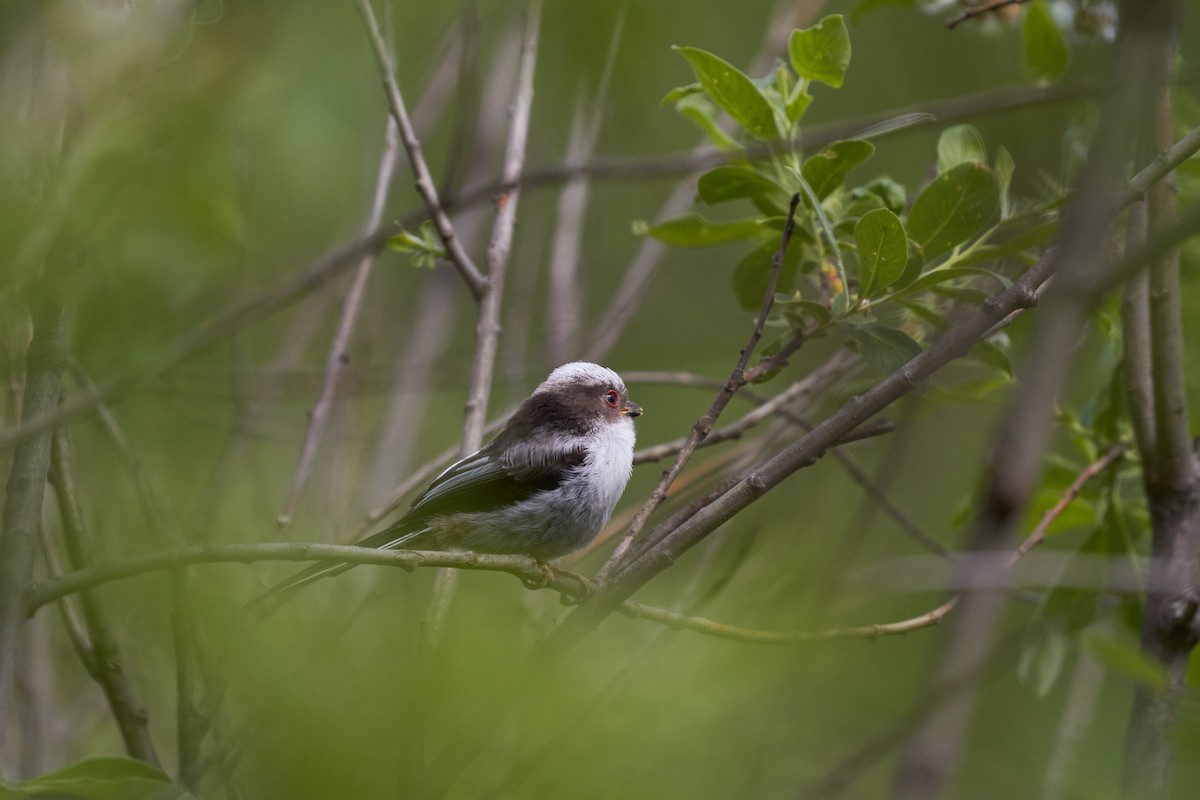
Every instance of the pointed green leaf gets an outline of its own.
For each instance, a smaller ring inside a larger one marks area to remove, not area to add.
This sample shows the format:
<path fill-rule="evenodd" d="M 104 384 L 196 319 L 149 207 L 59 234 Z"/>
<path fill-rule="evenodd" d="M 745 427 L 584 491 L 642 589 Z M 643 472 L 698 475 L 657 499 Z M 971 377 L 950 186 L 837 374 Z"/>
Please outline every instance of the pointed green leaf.
<path fill-rule="evenodd" d="M 981 134 L 973 125 L 963 124 L 950 127 L 943 131 L 939 138 L 937 146 L 938 158 L 938 173 L 944 173 L 956 166 L 966 163 L 987 164 L 986 148 Z"/>
<path fill-rule="evenodd" d="M 1021 681 L 1032 688 L 1037 697 L 1045 697 L 1053 687 L 1061 674 L 1069 648 L 1066 636 L 1056 629 L 1051 629 L 1043 639 L 1029 646 L 1022 652 L 1018 664 L 1018 675 Z"/>
<path fill-rule="evenodd" d="M 1005 288 L 1012 283 L 994 273 L 978 268 L 941 267 L 925 273 L 896 293 L 907 295 L 953 280 L 972 277 L 989 277 L 998 281 Z"/>
<path fill-rule="evenodd" d="M 851 48 L 849 35 L 843 18 L 841 14 L 828 16 L 811 28 L 793 31 L 789 43 L 789 55 L 793 67 L 798 74 L 807 79 L 819 81 L 836 88 L 841 87 L 851 56 Z"/>
<path fill-rule="evenodd" d="M 999 185 L 990 168 L 981 164 L 968 163 L 959 165 L 935 178 L 918 196 L 910 213 L 907 228 L 910 236 L 922 246 L 927 261 L 968 240 L 993 219 L 999 209 Z"/>
<path fill-rule="evenodd" d="M 1056 81 L 1065 73 L 1070 61 L 1070 52 L 1063 33 L 1057 25 L 1045 0 L 1037 0 L 1027 6 L 1022 29 L 1025 73 L 1027 78 L 1040 85 L 1047 85 Z"/>
<path fill-rule="evenodd" d="M 700 177 L 698 183 L 698 193 L 703 202 L 710 205 L 734 199 L 758 196 L 775 192 L 782 193 L 783 189 L 769 179 L 749 167 L 739 166 L 722 166 L 711 170 Z"/>
<path fill-rule="evenodd" d="M 786 105 L 786 114 L 789 122 L 794 124 L 802 118 L 805 112 L 812 101 L 812 97 L 802 85 L 798 85 L 796 91 Z"/>
<path fill-rule="evenodd" d="M 714 106 L 705 96 L 697 94 L 692 94 L 684 97 L 675 104 L 676 111 L 695 123 L 708 137 L 716 147 L 725 150 L 733 150 L 740 149 L 740 145 L 719 124 Z"/>
<path fill-rule="evenodd" d="M 160 800 L 166 797 L 190 798 L 188 794 L 174 790 L 170 779 L 159 770 L 143 762 L 120 757 L 97 757 L 83 760 L 51 773 L 11 784 L 0 782 L 0 797 L 58 797 L 79 800 Z"/>
<path fill-rule="evenodd" d="M 710 99 L 756 138 L 770 141 L 780 137 L 774 112 L 769 103 L 757 86 L 742 72 L 719 57 L 702 49 L 691 47 L 675 47 L 689 61 L 700 83 Z"/>
<path fill-rule="evenodd" d="M 879 325 L 867 325 L 865 326 L 849 326 L 850 335 L 855 340 L 864 359 L 878 374 L 885 375 L 894 372 L 920 353 L 922 349 L 918 343 L 900 330 Z"/>
<path fill-rule="evenodd" d="M 854 233 L 860 264 L 859 297 L 870 297 L 879 295 L 900 278 L 908 261 L 907 237 L 902 223 L 894 213 L 883 207 L 864 214 L 855 226 Z"/>
<path fill-rule="evenodd" d="M 666 94 L 660 102 L 661 105 L 666 106 L 677 102 L 689 96 L 703 92 L 701 85 L 697 82 L 674 88 Z"/>
<path fill-rule="evenodd" d="M 823 199 L 839 187 L 850 170 L 868 160 L 875 151 L 874 145 L 869 142 L 859 140 L 836 141 L 820 152 L 806 159 L 802 167 L 802 174 L 819 199 Z"/>
<path fill-rule="evenodd" d="M 777 299 L 776 304 L 793 328 L 798 328 L 806 325 L 808 319 L 812 319 L 818 327 L 826 326 L 831 320 L 830 311 L 823 305 L 814 301 L 797 298 Z"/>
<path fill-rule="evenodd" d="M 730 242 L 757 236 L 770 229 L 764 221 L 745 219 L 726 222 L 709 220 L 695 213 L 689 213 L 678 217 L 664 221 L 645 229 L 644 233 L 668 244 L 679 246 L 701 247 Z"/>

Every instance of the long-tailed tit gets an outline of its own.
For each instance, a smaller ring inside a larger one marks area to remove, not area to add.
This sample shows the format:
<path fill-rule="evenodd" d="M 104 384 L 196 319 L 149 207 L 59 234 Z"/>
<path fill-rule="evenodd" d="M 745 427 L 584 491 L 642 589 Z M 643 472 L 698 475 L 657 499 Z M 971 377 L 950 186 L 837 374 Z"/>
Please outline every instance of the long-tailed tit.
<path fill-rule="evenodd" d="M 547 561 L 586 546 L 606 524 L 631 475 L 635 433 L 633 419 L 643 413 L 640 406 L 630 401 L 624 381 L 613 371 L 593 363 L 572 362 L 555 369 L 519 407 L 495 440 L 443 471 L 415 501 L 407 514 L 391 527 L 357 542 L 358 546 L 388 549 L 468 550 L 481 553 L 529 555 Z M 350 564 L 318 564 L 276 585 L 254 603 L 350 568 Z"/>

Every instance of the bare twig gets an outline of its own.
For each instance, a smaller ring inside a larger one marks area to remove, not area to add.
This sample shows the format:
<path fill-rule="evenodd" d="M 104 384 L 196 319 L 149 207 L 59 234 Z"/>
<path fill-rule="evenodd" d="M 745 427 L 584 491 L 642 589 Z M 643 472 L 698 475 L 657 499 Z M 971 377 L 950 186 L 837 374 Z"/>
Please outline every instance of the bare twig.
<path fill-rule="evenodd" d="M 349 347 L 356 325 L 375 258 L 375 254 L 368 254 L 361 259 L 352 283 L 344 299 L 341 314 L 326 363 L 322 385 L 318 398 L 309 416 L 309 422 L 286 502 L 277 519 L 278 526 L 281 530 L 290 523 L 296 511 L 302 492 L 310 476 L 341 378 L 349 361 Z M 395 117 L 389 116 L 386 124 L 385 139 L 378 170 L 373 202 L 363 227 L 364 235 L 378 228 L 383 215 L 396 166 L 398 151 L 398 130 Z"/>
<path fill-rule="evenodd" d="M 511 251 L 520 190 L 514 189 L 499 196 L 497 216 L 487 251 L 487 284 L 480 299 L 476 344 L 469 381 L 459 456 L 465 457 L 482 446 L 488 402 L 491 390 L 500 333 L 500 316 L 505 276 Z M 526 12 L 517 87 L 512 106 L 508 141 L 506 147 L 502 175 L 506 182 L 515 184 L 523 168 L 534 89 L 534 75 L 537 57 L 541 7 L 540 0 L 532 0 Z M 439 577 L 424 624 L 427 634 L 432 637 L 440 630 L 453 590 L 454 572 L 442 572 Z"/>
<path fill-rule="evenodd" d="M 44 491 L 51 458 L 51 434 L 47 431 L 24 440 L 14 453 L 0 528 L 0 741 L 8 725 L 9 702 L 13 688 L 21 633 L 24 627 L 24 594 L 32 578 Z M 51 415 L 59 397 L 61 371 L 65 360 L 65 329 L 64 310 L 61 302 L 46 300 L 35 314 L 34 333 L 26 353 L 26 377 L 21 412 L 26 420 L 37 422 Z"/>
<path fill-rule="evenodd" d="M 363 17 L 381 75 L 390 111 L 399 128 L 400 136 L 416 179 L 416 187 L 425 203 L 427 213 L 433 220 L 449 259 L 463 278 L 475 299 L 482 302 L 488 281 L 480 272 L 457 238 L 453 225 L 439 199 L 435 184 L 424 157 L 420 142 L 415 133 L 400 91 L 385 41 L 369 0 L 359 0 L 358 7 Z"/>
<path fill-rule="evenodd" d="M 1121 170 L 1128 157 L 1132 121 L 1141 118 L 1145 106 L 1144 87 L 1151 82 L 1148 63 L 1160 46 L 1159 36 L 1145 29 L 1145 4 L 1135 4 L 1139 11 L 1128 21 L 1123 16 L 1114 83 L 1078 184 L 1065 214 L 1063 228 L 1047 260 L 1055 281 L 1046 294 L 1033 341 L 1012 402 L 996 434 L 987 487 L 972 524 L 968 548 L 979 555 L 1008 548 L 1039 479 L 1051 427 L 1055 401 L 1066 379 L 1079 332 L 1101 296 L 1096 288 L 1117 278 L 1120 261 L 1105 251 L 1106 237 L 1096 234 L 1105 229 L 1122 206 Z M 959 562 L 955 583 L 967 588 L 960 610 L 940 638 L 928 677 L 930 688 L 975 672 L 974 665 L 988 662 L 1003 609 L 1005 595 L 995 586 L 1004 567 L 992 559 L 969 558 Z M 965 731 L 974 708 L 978 680 L 972 678 L 913 733 L 899 761 L 893 785 L 892 800 L 936 798 L 943 794 L 959 763 Z"/>
<path fill-rule="evenodd" d="M 1128 415 L 1143 462 L 1146 478 L 1152 477 L 1156 463 L 1156 446 L 1150 335 L 1149 276 L 1143 271 L 1126 283 L 1121 309 L 1123 349 L 1122 371 Z M 1148 228 L 1147 202 L 1139 198 L 1130 205 L 1126 222 L 1126 252 L 1134 252 L 1144 247 Z"/>
<path fill-rule="evenodd" d="M 1184 368 L 1179 249 L 1173 248 L 1161 253 L 1151 264 L 1149 272 L 1149 320 L 1150 368 L 1153 405 L 1153 451 L 1142 453 L 1145 465 L 1144 484 L 1151 517 L 1151 562 L 1146 579 L 1148 588 L 1141 632 L 1142 652 L 1162 666 L 1167 681 L 1163 691 L 1137 686 L 1126 732 L 1123 786 L 1125 796 L 1142 800 L 1160 800 L 1170 795 L 1176 709 L 1184 695 L 1189 661 L 1200 639 L 1197 609 L 1200 605 L 1195 573 L 1200 559 L 1200 466 L 1193 450 Z M 1143 46 L 1149 63 L 1150 100 L 1146 139 L 1154 150 L 1167 150 L 1172 141 L 1173 109 L 1169 79 L 1178 45 L 1181 5 L 1177 0 L 1139 3 L 1130 15 L 1122 7 L 1122 30 L 1129 15 L 1132 32 L 1150 44 Z M 1178 225 L 1174 183 L 1164 179 L 1148 190 L 1148 233 L 1152 239 Z"/>
<path fill-rule="evenodd" d="M 1122 445 L 1117 445 L 1110 448 L 1101 458 L 1089 465 L 1077 475 L 1072 483 L 1051 508 L 1046 511 L 1033 531 L 1018 547 L 1009 559 L 1007 566 L 1010 567 L 1026 555 L 1029 551 L 1043 542 L 1050 524 L 1063 513 L 1068 505 L 1079 495 L 1087 481 L 1107 469 L 1124 456 L 1126 448 Z"/>
<path fill-rule="evenodd" d="M 663 475 L 649 498 L 635 517 L 626 533 L 596 576 L 596 582 L 602 584 L 612 575 L 655 509 L 663 502 L 672 483 L 689 460 L 701 441 L 707 437 L 716 421 L 736 392 L 749 381 L 747 374 L 748 364 L 761 337 L 774 300 L 774 292 L 795 223 L 795 212 L 800 199 L 796 193 L 791 200 L 786 224 L 782 234 L 780 246 L 773 259 L 773 266 L 758 317 L 750 336 L 729 379 L 705 413 L 694 425 L 687 439 L 679 449 L 675 462 Z"/>
<path fill-rule="evenodd" d="M 124 668 L 122 652 L 96 597 L 90 592 L 80 592 L 79 599 L 84 630 L 77 632 L 80 655 L 87 671 L 103 691 L 129 755 L 156 766 L 160 765 L 147 725 L 148 717 Z M 76 570 L 84 568 L 88 562 L 83 519 L 70 462 L 69 446 L 65 431 L 59 427 L 53 435 L 50 479 L 56 495 L 63 537 L 71 567 Z"/>
<path fill-rule="evenodd" d="M 813 373 L 803 379 L 797 381 L 776 395 L 765 401 L 730 425 L 712 431 L 695 446 L 700 448 L 739 438 L 745 433 L 765 421 L 780 413 L 789 405 L 821 388 L 821 382 L 812 379 Z M 634 454 L 634 464 L 650 463 L 680 453 L 688 444 L 690 437 L 683 437 L 640 450 Z"/>
<path fill-rule="evenodd" d="M 964 22 L 990 13 L 997 12 L 1008 7 L 1025 3 L 1029 0 L 990 0 L 979 5 L 968 8 L 953 18 L 946 20 L 946 28 L 953 29 Z"/>

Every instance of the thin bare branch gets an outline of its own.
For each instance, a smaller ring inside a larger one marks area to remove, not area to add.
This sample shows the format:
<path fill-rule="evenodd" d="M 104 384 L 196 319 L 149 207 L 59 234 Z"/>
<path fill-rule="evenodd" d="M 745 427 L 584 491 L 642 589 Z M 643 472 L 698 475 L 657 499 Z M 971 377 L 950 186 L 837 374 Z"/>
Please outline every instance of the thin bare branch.
<path fill-rule="evenodd" d="M 470 373 L 459 457 L 465 457 L 482 446 L 488 402 L 491 391 L 500 334 L 500 318 L 504 284 L 516 222 L 519 190 L 514 189 L 499 195 L 496 220 L 486 254 L 487 284 L 480 298 L 475 350 Z M 526 11 L 516 92 L 512 103 L 509 132 L 501 174 L 506 183 L 515 185 L 523 169 L 532 105 L 540 26 L 541 0 L 532 0 Z M 424 630 L 431 641 L 441 628 L 453 590 L 456 572 L 446 571 L 439 574 L 430 605 L 424 620 Z"/>
<path fill-rule="evenodd" d="M 160 764 L 147 724 L 148 716 L 124 667 L 121 649 L 96 596 L 90 592 L 80 592 L 79 599 L 84 630 L 77 633 L 79 641 L 75 642 L 87 671 L 103 692 L 129 755 L 156 766 Z M 66 432 L 60 428 L 53 435 L 50 478 L 57 500 L 64 543 L 72 569 L 82 569 L 89 563 L 83 517 L 72 469 Z"/>
<path fill-rule="evenodd" d="M 998 12 L 1009 7 L 1026 3 L 1029 0 L 990 0 L 979 5 L 968 8 L 954 17 L 946 20 L 946 27 L 952 29 L 965 22 L 991 13 Z"/>
<path fill-rule="evenodd" d="M 776 395 L 765 401 L 730 425 L 712 431 L 701 441 L 696 444 L 696 448 L 708 447 L 723 442 L 739 438 L 746 432 L 782 412 L 788 406 L 822 388 L 824 381 L 819 379 L 824 377 L 815 372 L 795 382 Z M 691 437 L 684 437 L 640 450 L 634 454 L 634 464 L 650 463 L 680 453 L 688 444 Z"/>
<path fill-rule="evenodd" d="M 0 741 L 6 729 L 22 631 L 24 627 L 24 594 L 33 576 L 43 498 L 51 457 L 51 434 L 47 431 L 22 442 L 14 452 L 0 527 Z M 65 360 L 65 312 L 61 302 L 47 300 L 36 310 L 33 337 L 26 352 L 26 380 L 21 408 L 24 419 L 37 422 L 51 415 L 59 397 L 61 374 Z"/>
<path fill-rule="evenodd" d="M 774 292 L 795 223 L 795 213 L 800 197 L 796 193 L 791 199 L 788 215 L 779 248 L 773 259 L 773 265 L 759 314 L 750 336 L 728 381 L 714 399 L 708 410 L 695 423 L 687 439 L 679 449 L 675 462 L 664 474 L 609 558 L 598 572 L 595 579 L 598 584 L 604 584 L 621 564 L 623 558 L 655 509 L 665 500 L 669 488 L 702 440 L 707 437 L 716 421 L 737 391 L 748 382 L 747 371 L 748 364 L 761 337 L 774 301 Z"/>
<path fill-rule="evenodd" d="M 424 157 L 421 145 L 410 120 L 395 74 L 384 38 L 369 0 L 359 0 L 358 7 L 363 17 L 375 57 L 379 67 L 390 111 L 398 126 L 401 140 L 416 178 L 416 187 L 446 249 L 447 256 L 463 278 L 475 299 L 482 302 L 488 281 L 480 272 L 457 238 L 453 225 L 440 201 L 435 184 Z"/>
<path fill-rule="evenodd" d="M 1051 508 L 1044 512 L 1038 524 L 1028 537 L 1021 543 L 1009 559 L 1007 566 L 1010 567 L 1026 555 L 1029 551 L 1043 542 L 1050 524 L 1062 514 L 1066 508 L 1081 492 L 1085 484 L 1092 478 L 1109 468 L 1125 455 L 1125 446 L 1117 445 L 1110 448 L 1101 458 L 1089 465 L 1077 475 L 1072 483 Z"/>
<path fill-rule="evenodd" d="M 1157 464 L 1150 334 L 1149 275 L 1142 271 L 1127 282 L 1122 301 L 1123 380 L 1128 414 L 1147 477 L 1151 478 Z M 1125 248 L 1126 252 L 1136 252 L 1144 247 L 1148 230 L 1147 202 L 1139 198 L 1131 204 L 1128 211 Z"/>
<path fill-rule="evenodd" d="M 368 254 L 361 259 L 348 292 L 344 299 L 341 314 L 326 363 L 320 393 L 311 412 L 299 459 L 284 506 L 277 519 L 278 528 L 283 529 L 292 521 L 304 488 L 310 476 L 341 378 L 350 360 L 349 348 L 356 326 L 375 258 L 375 254 Z M 398 128 L 394 117 L 389 116 L 386 125 L 384 144 L 379 165 L 373 201 L 363 226 L 364 235 L 379 227 L 387 201 L 398 158 Z"/>

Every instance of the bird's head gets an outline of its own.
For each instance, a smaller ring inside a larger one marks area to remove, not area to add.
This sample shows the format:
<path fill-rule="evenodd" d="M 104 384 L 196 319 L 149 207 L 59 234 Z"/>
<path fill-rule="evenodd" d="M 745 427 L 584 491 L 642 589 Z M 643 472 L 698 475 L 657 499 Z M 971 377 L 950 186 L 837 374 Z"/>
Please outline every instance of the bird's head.
<path fill-rule="evenodd" d="M 629 400 L 627 388 L 618 374 L 607 368 L 590 362 L 572 362 L 556 368 L 529 399 L 548 412 L 564 416 L 564 422 L 572 422 L 581 427 L 591 427 L 597 422 L 619 423 L 629 421 L 643 413 L 641 406 Z"/>

